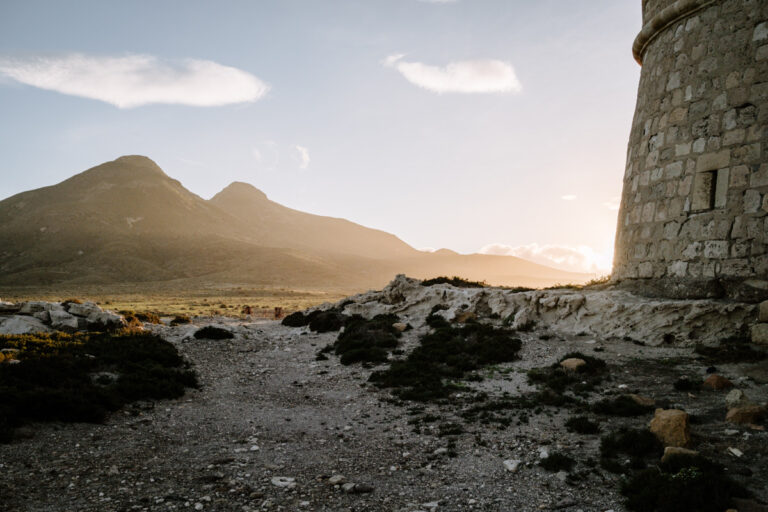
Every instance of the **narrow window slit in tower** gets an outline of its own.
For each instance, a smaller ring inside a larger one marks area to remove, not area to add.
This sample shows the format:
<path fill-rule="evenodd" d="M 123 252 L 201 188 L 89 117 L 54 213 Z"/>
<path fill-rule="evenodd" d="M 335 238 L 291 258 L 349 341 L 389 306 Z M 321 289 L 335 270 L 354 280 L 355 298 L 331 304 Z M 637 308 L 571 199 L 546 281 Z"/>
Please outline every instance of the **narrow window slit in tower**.
<path fill-rule="evenodd" d="M 726 207 L 727 191 L 730 170 L 726 169 L 698 172 L 694 177 L 692 207 L 692 211 L 704 211 Z"/>

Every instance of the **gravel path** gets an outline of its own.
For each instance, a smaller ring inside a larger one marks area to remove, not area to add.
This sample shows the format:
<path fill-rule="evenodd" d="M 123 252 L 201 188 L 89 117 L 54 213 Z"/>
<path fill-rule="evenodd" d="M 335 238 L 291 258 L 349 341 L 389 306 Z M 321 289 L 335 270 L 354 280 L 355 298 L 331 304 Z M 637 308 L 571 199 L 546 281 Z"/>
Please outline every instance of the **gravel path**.
<path fill-rule="evenodd" d="M 112 416 L 105 424 L 45 424 L 22 428 L 22 439 L 0 447 L 0 509 L 12 511 L 120 511 L 205 510 L 228 511 L 268 510 L 367 511 L 523 511 L 544 510 L 623 511 L 612 473 L 594 472 L 577 483 L 566 482 L 563 474 L 547 472 L 536 465 L 542 451 L 565 451 L 581 457 L 596 456 L 598 436 L 574 436 L 560 427 L 567 413 L 556 410 L 533 416 L 527 424 L 505 428 L 476 424 L 463 424 L 464 434 L 444 438 L 435 433 L 441 423 L 462 421 L 430 405 L 426 409 L 444 417 L 415 433 L 408 407 L 386 399 L 389 395 L 364 383 L 371 370 L 341 366 L 333 355 L 326 361 L 314 360 L 318 350 L 334 340 L 337 333 L 315 334 L 269 322 L 238 324 L 231 320 L 214 319 L 238 332 L 234 341 L 196 340 L 190 336 L 195 326 L 153 327 L 176 345 L 197 370 L 202 386 L 177 400 L 137 404 Z M 596 346 L 594 339 L 542 340 L 532 333 L 525 334 L 521 361 L 506 365 L 511 371 L 499 372 L 479 385 L 492 391 L 525 389 L 524 369 L 550 364 L 573 347 L 585 351 Z M 628 343 L 607 344 L 601 358 L 629 363 L 643 357 L 657 359 L 691 353 L 685 349 L 649 349 Z M 750 446 L 766 446 L 766 432 L 741 430 L 731 446 L 738 446 L 751 457 Z M 643 376 L 626 368 L 609 386 L 627 385 L 652 390 L 652 384 L 641 380 Z M 414 343 L 421 329 L 406 332 L 406 345 Z M 521 460 L 516 472 L 505 468 L 504 460 Z M 754 471 L 764 471 L 765 454 Z"/>

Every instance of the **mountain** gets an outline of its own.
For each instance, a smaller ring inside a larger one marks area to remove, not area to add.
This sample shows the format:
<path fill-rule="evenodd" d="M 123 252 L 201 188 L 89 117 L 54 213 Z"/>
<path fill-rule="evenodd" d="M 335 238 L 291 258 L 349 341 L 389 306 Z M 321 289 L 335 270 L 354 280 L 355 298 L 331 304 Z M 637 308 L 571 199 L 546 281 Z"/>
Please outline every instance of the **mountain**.
<path fill-rule="evenodd" d="M 141 156 L 125 156 L 84 171 L 58 184 L 18 194 L 0 202 L 0 286 L 172 282 L 174 286 L 236 283 L 354 291 L 383 285 L 400 272 L 419 278 L 451 274 L 502 285 L 546 286 L 557 282 L 582 282 L 591 276 L 565 272 L 507 256 L 463 255 L 445 249 L 432 254 L 417 251 L 392 234 L 362 226 L 343 219 L 314 215 L 294 210 L 269 200 L 263 192 L 245 183 L 232 183 L 209 201 L 199 197 L 165 174 L 151 159 Z"/>

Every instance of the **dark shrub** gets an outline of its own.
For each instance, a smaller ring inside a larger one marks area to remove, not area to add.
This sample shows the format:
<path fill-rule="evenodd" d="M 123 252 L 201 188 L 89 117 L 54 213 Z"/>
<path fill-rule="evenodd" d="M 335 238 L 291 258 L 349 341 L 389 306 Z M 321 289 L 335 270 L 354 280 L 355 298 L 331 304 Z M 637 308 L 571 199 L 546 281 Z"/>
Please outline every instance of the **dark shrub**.
<path fill-rule="evenodd" d="M 313 311 L 308 317 L 310 330 L 320 333 L 339 331 L 349 317 L 334 310 L 329 310 L 327 311 Z"/>
<path fill-rule="evenodd" d="M 606 415 L 627 417 L 644 415 L 653 411 L 655 407 L 642 405 L 638 403 L 630 397 L 625 395 L 623 395 L 613 398 L 606 398 L 592 405 L 592 410 L 596 413 Z"/>
<path fill-rule="evenodd" d="M 600 430 L 599 425 L 585 416 L 576 416 L 568 419 L 565 424 L 566 428 L 569 432 L 573 432 L 586 435 L 594 434 L 598 434 Z"/>
<path fill-rule="evenodd" d="M 479 324 L 468 324 L 458 328 L 447 325 L 443 325 L 421 338 L 420 343 L 408 356 L 405 360 L 393 362 L 388 370 L 374 372 L 369 379 L 380 387 L 395 388 L 398 395 L 404 399 L 424 401 L 439 399 L 449 395 L 454 388 L 444 381 L 464 378 L 467 373 L 487 365 L 515 360 L 522 342 L 513 336 L 513 332 L 506 329 L 496 329 L 491 326 Z"/>
<path fill-rule="evenodd" d="M 731 338 L 720 341 L 718 346 L 712 347 L 697 345 L 694 350 L 696 354 L 700 355 L 707 363 L 729 363 L 756 362 L 764 360 L 768 355 L 765 351 L 753 349 L 746 340 L 738 338 Z"/>
<path fill-rule="evenodd" d="M 357 362 L 372 363 L 386 362 L 390 351 L 397 347 L 401 333 L 391 326 L 399 321 L 398 316 L 391 315 L 378 315 L 371 320 L 367 320 L 360 316 L 356 315 L 347 319 L 344 332 L 340 334 L 337 340 L 332 347 L 335 353 L 340 356 L 340 363 L 347 365 Z"/>
<path fill-rule="evenodd" d="M 195 332 L 194 337 L 198 339 L 219 340 L 230 339 L 234 338 L 234 334 L 230 331 L 225 329 L 213 326 L 205 326 Z"/>
<path fill-rule="evenodd" d="M 455 276 L 450 278 L 445 276 L 442 276 L 422 281 L 421 286 L 430 286 L 442 284 L 448 284 L 455 287 L 462 288 L 482 288 L 486 286 L 486 283 L 482 282 L 471 281 Z"/>
<path fill-rule="evenodd" d="M 288 315 L 282 320 L 281 324 L 285 326 L 292 327 L 300 327 L 307 326 L 311 320 L 301 312 L 295 312 L 289 315 Z"/>
<path fill-rule="evenodd" d="M 574 459 L 566 455 L 558 453 L 553 453 L 539 462 L 539 465 L 546 470 L 554 472 L 561 471 L 569 471 L 574 467 L 575 463 Z"/>
<path fill-rule="evenodd" d="M 663 446 L 649 430 L 622 428 L 601 438 L 600 451 L 604 468 L 614 472 L 622 472 L 624 468 L 617 460 L 620 455 L 630 456 L 631 467 L 638 469 L 645 467 L 644 461 L 649 458 L 658 459 L 663 454 Z"/>
<path fill-rule="evenodd" d="M 12 435 L 12 429 L 31 421 L 99 422 L 109 413 L 134 400 L 172 398 L 182 396 L 186 387 L 196 387 L 197 383 L 194 373 L 185 368 L 184 362 L 173 345 L 156 336 L 144 333 L 75 335 L 58 334 L 47 335 L 0 336 L 0 348 L 15 348 L 20 350 L 18 357 L 22 362 L 14 365 L 0 365 L 0 394 L 4 398 L 0 407 L 0 440 L 9 441 Z M 104 371 L 117 378 L 93 378 Z"/>
<path fill-rule="evenodd" d="M 700 456 L 691 456 L 677 455 L 670 458 L 659 466 L 646 469 L 633 476 L 622 484 L 621 492 L 626 498 L 626 505 L 631 510 L 639 512 L 722 512 L 730 507 L 731 499 L 735 497 L 749 497 L 748 491 L 725 475 L 723 467 Z"/>

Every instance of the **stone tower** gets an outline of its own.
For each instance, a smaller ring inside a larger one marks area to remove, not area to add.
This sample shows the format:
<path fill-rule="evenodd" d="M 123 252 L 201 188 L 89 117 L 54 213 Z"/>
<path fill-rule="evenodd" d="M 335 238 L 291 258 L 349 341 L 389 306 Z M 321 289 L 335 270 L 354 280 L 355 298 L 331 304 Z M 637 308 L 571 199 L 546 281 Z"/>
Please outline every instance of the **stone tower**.
<path fill-rule="evenodd" d="M 643 0 L 643 28 L 633 44 L 633 54 L 642 67 L 635 114 L 629 142 L 616 240 L 613 281 L 643 293 L 679 298 L 724 297 L 750 301 L 768 298 L 768 0 Z"/>

